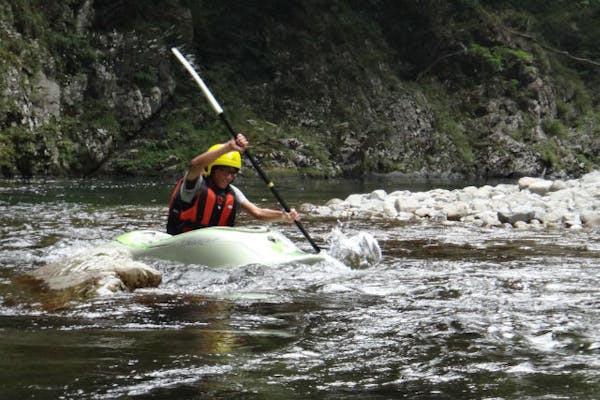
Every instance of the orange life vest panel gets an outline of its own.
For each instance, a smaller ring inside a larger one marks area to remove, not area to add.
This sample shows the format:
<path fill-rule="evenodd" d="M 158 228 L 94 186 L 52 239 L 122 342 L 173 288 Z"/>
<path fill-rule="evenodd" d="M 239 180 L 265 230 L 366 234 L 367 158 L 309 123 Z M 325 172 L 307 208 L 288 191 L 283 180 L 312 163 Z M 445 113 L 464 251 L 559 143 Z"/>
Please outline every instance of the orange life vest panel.
<path fill-rule="evenodd" d="M 233 191 L 229 186 L 223 191 L 218 193 L 208 186 L 205 180 L 201 178 L 202 180 L 199 191 L 189 203 L 182 200 L 180 194 L 181 185 L 186 183 L 181 177 L 172 193 L 169 206 L 169 214 L 167 226 L 167 233 L 174 235 L 201 228 L 212 226 L 233 226 L 234 224 L 238 203 Z"/>

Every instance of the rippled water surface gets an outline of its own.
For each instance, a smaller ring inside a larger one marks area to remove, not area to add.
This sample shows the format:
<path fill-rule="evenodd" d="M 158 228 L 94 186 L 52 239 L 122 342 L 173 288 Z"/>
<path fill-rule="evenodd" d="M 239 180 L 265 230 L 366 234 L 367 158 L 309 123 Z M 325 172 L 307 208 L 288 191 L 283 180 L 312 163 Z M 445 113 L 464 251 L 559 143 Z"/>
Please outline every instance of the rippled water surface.
<path fill-rule="evenodd" d="M 342 230 L 349 237 L 363 231 L 375 236 L 384 254 L 380 264 L 357 270 L 340 263 L 275 266 L 256 265 L 231 269 L 188 266 L 161 261 L 145 261 L 163 273 L 161 286 L 80 301 L 61 302 L 46 291 L 23 283 L 22 275 L 48 263 L 88 252 L 122 233 L 137 229 L 163 229 L 166 219 L 166 202 L 171 188 L 166 183 L 97 181 L 37 181 L 26 183 L 3 180 L 0 187 L 0 399 L 115 399 L 305 399 L 309 398 L 348 399 L 600 399 L 600 231 L 519 231 L 502 228 L 484 229 L 466 225 L 434 222 L 403 224 L 386 221 L 340 221 Z M 423 190 L 427 187 L 386 180 L 368 182 L 283 180 L 280 191 L 290 204 L 315 203 L 379 188 Z M 325 249 L 338 222 L 304 215 L 304 225 Z M 241 184 L 256 203 L 274 205 L 268 192 L 250 178 Z M 278 226 L 305 251 L 311 248 L 293 226 Z"/>

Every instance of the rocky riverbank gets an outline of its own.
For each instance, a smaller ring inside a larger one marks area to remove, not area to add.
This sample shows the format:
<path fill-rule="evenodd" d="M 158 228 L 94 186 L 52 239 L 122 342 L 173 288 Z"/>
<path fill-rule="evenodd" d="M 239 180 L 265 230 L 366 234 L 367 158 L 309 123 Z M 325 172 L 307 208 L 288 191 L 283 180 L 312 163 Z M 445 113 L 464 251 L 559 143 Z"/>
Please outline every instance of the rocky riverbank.
<path fill-rule="evenodd" d="M 416 222 L 424 220 L 442 221 L 458 221 L 486 227 L 505 227 L 521 229 L 544 228 L 586 229 L 600 227 L 600 171 L 595 171 L 573 180 L 550 180 L 528 177 L 523 177 L 515 184 L 500 184 L 496 186 L 485 185 L 480 187 L 470 186 L 454 190 L 438 189 L 422 192 L 398 191 L 387 193 L 383 190 L 378 190 L 365 194 L 352 194 L 344 200 L 336 198 L 330 200 L 324 205 L 303 205 L 303 211 L 315 216 L 332 217 L 340 219 L 386 219 L 401 222 Z"/>

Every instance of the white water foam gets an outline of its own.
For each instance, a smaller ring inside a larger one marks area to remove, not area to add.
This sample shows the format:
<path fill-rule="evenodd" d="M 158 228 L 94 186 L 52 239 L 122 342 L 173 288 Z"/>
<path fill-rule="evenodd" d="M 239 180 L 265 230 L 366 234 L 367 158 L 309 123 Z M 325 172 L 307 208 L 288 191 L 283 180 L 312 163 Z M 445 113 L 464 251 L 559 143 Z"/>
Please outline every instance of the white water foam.
<path fill-rule="evenodd" d="M 339 260 L 352 268 L 368 268 L 376 265 L 381 261 L 382 253 L 379 245 L 376 239 L 368 232 L 360 231 L 353 236 L 349 236 L 342 232 L 342 228 L 335 227 L 328 236 L 330 248 L 328 252 L 332 257 Z"/>

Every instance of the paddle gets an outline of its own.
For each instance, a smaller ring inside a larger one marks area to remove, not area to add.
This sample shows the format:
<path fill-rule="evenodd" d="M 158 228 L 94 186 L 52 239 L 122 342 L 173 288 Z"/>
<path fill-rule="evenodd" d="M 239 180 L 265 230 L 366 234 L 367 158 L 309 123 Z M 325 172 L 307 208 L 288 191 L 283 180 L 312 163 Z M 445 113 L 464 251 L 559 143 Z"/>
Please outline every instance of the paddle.
<path fill-rule="evenodd" d="M 177 48 L 171 48 L 173 53 L 192 76 L 197 83 L 212 107 L 221 120 L 226 126 L 231 135 L 235 139 L 237 135 L 235 131 L 225 115 L 223 110 L 201 78 L 192 66 L 183 55 L 179 52 Z M 290 209 L 276 189 L 274 183 L 269 179 L 264 171 L 252 155 L 250 151 L 246 148 L 245 154 L 259 175 L 271 191 L 277 200 L 286 212 L 290 212 Z M 294 221 L 297 226 L 316 252 L 319 253 L 321 248 L 314 242 L 300 221 Z"/>

